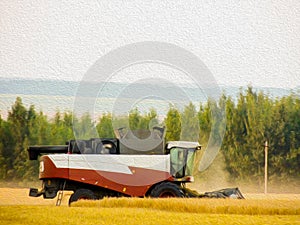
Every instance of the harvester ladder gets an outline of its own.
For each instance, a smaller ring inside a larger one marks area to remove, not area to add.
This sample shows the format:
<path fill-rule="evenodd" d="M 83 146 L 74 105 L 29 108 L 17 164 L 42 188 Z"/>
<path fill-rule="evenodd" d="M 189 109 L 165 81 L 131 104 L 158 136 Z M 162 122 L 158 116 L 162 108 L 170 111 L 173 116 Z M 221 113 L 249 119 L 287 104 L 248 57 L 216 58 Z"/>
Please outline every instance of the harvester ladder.
<path fill-rule="evenodd" d="M 64 181 L 63 186 L 61 190 L 59 190 L 58 197 L 56 202 L 56 206 L 60 206 L 63 198 L 63 193 L 65 188 L 66 182 L 67 181 Z"/>

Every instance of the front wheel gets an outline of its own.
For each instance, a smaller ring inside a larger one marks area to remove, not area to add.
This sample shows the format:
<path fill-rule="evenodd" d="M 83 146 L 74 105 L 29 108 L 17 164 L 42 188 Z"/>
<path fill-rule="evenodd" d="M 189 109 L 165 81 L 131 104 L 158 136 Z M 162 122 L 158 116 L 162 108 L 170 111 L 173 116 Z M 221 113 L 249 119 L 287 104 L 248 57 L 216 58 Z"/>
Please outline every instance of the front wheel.
<path fill-rule="evenodd" d="M 83 199 L 88 200 L 95 200 L 97 199 L 93 191 L 92 191 L 88 189 L 79 189 L 75 191 L 71 196 L 69 200 L 69 205 L 73 202 Z"/>
<path fill-rule="evenodd" d="M 184 193 L 180 186 L 173 183 L 168 182 L 164 182 L 155 186 L 150 193 L 150 197 L 158 198 L 162 198 L 179 197 L 184 197 Z"/>

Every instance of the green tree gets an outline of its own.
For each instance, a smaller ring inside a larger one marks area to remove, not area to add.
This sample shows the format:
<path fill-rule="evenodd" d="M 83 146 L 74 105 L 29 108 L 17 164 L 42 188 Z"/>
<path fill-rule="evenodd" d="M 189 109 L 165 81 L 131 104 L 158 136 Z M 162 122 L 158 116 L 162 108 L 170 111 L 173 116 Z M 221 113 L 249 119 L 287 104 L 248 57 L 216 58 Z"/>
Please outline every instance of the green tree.
<path fill-rule="evenodd" d="M 58 111 L 57 111 L 54 118 L 50 124 L 50 128 L 51 132 L 50 131 L 51 139 L 51 145 L 59 145 L 67 143 L 65 142 L 67 141 L 75 138 L 74 136 L 74 132 L 77 131 L 77 138 L 81 138 L 78 136 L 83 135 L 84 131 L 81 129 L 86 129 L 81 126 L 89 126 L 89 123 L 91 123 L 90 118 L 86 118 L 87 125 L 83 125 L 71 112 L 64 112 L 63 114 Z M 75 123 L 73 126 L 73 121 L 75 121 Z M 72 129 L 75 127 L 76 125 L 76 129 Z"/>
<path fill-rule="evenodd" d="M 8 115 L 8 120 L 10 124 L 11 133 L 13 134 L 13 139 L 15 144 L 13 148 L 13 170 L 10 170 L 9 173 L 18 178 L 24 177 L 26 169 L 24 166 L 24 163 L 27 159 L 26 150 L 24 150 L 23 145 L 25 138 L 27 138 L 28 134 L 28 123 L 27 118 L 28 120 L 28 114 L 27 110 L 23 104 L 21 98 L 19 97 L 18 96 L 11 110 Z"/>
<path fill-rule="evenodd" d="M 208 104 L 202 105 L 204 104 L 200 104 L 200 108 L 198 113 L 199 129 L 200 127 L 199 136 L 199 141 L 202 145 L 206 145 L 208 142 L 210 136 L 211 130 L 211 114 L 210 109 Z"/>
<path fill-rule="evenodd" d="M 46 115 L 43 114 L 43 112 L 40 112 L 37 116 L 36 126 L 34 127 L 32 127 L 32 131 L 30 132 L 34 135 L 38 135 L 37 136 L 34 143 L 31 142 L 31 144 L 44 145 L 49 145 L 53 143 L 51 143 L 52 137 L 50 136 L 51 132 L 51 125 L 48 120 Z M 32 139 L 32 136 L 31 137 Z"/>
<path fill-rule="evenodd" d="M 179 111 L 175 108 L 170 106 L 169 110 L 168 111 L 166 119 L 165 118 L 166 133 L 165 137 L 166 141 L 176 141 L 180 140 L 181 128 L 182 124 L 181 123 L 181 116 Z"/>
<path fill-rule="evenodd" d="M 263 178 L 264 156 L 264 149 L 263 145 L 266 139 L 269 141 L 269 173 L 270 177 L 279 177 L 285 179 L 288 177 L 299 177 L 299 150 L 300 144 L 296 137 L 299 133 L 299 99 L 292 95 L 281 98 L 277 98 L 275 101 L 271 99 L 266 95 L 261 92 L 256 93 L 250 86 L 244 94 L 241 90 L 236 106 L 232 100 L 227 99 L 226 106 L 227 127 L 222 147 L 222 151 L 225 157 L 227 168 L 232 177 L 236 177 L 244 179 L 254 179 L 261 183 Z"/>
<path fill-rule="evenodd" d="M 111 138 L 115 137 L 113 128 L 112 123 L 112 116 L 109 112 L 108 114 L 103 114 L 101 118 L 100 117 L 100 121 L 97 125 L 97 129 L 99 137 L 104 138 Z"/>
<path fill-rule="evenodd" d="M 290 95 L 276 100 L 273 108 L 272 121 L 272 125 L 270 128 L 270 133 L 272 134 L 270 137 L 270 172 L 284 179 L 288 177 L 299 177 L 300 161 L 299 146 L 299 141 L 296 137 L 299 133 L 299 117 L 300 113 L 299 108 L 299 98 L 292 94 Z"/>
<path fill-rule="evenodd" d="M 140 122 L 142 118 L 142 117 L 138 109 L 136 108 L 132 110 L 131 110 L 129 114 L 129 126 L 130 130 L 138 130 L 140 127 Z"/>
<path fill-rule="evenodd" d="M 185 107 L 181 117 L 182 124 L 181 135 L 181 140 L 188 141 L 198 141 L 199 137 L 199 123 L 197 113 L 195 106 L 194 104 L 190 102 L 188 106 Z"/>
<path fill-rule="evenodd" d="M 93 121 L 89 113 L 85 113 L 80 119 L 74 126 L 75 130 L 74 130 L 76 138 L 79 139 L 88 139 L 92 138 L 97 137 L 95 122 Z M 64 124 L 64 132 L 67 132 L 68 135 L 72 135 L 70 133 L 71 130 L 66 130 L 66 128 L 70 129 L 70 127 L 66 127 L 66 124 Z"/>
<path fill-rule="evenodd" d="M 6 178 L 7 174 L 7 167 L 8 167 L 5 156 L 3 141 L 4 137 L 4 122 L 0 115 L 0 180 L 2 180 Z"/>
<path fill-rule="evenodd" d="M 0 163 L 1 171 L 1 175 L 2 179 L 9 179 L 13 178 L 13 170 L 14 150 L 15 143 L 14 141 L 10 126 L 10 123 L 6 121 L 1 118 L 0 123 L 0 138 L 1 158 L 1 165 Z"/>
<path fill-rule="evenodd" d="M 142 116 L 140 116 L 138 127 L 140 129 L 149 130 L 154 126 L 159 124 L 158 121 L 157 117 L 157 113 L 155 109 L 152 108 L 148 113 Z"/>

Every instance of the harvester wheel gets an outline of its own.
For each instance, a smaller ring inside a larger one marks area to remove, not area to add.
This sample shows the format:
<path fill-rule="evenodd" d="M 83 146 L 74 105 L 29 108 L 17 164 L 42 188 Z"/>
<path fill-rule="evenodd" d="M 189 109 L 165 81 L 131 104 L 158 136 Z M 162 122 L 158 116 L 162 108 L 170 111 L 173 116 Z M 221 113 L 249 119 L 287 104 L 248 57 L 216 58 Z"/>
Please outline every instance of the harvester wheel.
<path fill-rule="evenodd" d="M 93 191 L 92 191 L 88 189 L 79 189 L 75 191 L 71 196 L 69 200 L 69 205 L 73 202 L 83 199 L 88 200 L 95 200 L 97 199 Z"/>
<path fill-rule="evenodd" d="M 150 193 L 150 197 L 159 198 L 180 197 L 184 197 L 184 193 L 180 186 L 170 182 L 164 182 L 155 186 Z"/>

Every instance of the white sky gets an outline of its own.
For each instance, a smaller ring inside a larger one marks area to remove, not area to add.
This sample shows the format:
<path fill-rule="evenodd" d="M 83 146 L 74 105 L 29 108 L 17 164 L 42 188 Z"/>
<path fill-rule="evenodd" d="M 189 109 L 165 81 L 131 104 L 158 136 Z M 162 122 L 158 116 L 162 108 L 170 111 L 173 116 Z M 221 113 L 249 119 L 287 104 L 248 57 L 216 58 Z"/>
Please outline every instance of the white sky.
<path fill-rule="evenodd" d="M 191 1 L 131 1 L 124 3 L 113 1 L 38 1 L 30 0 L 26 1 L 2 0 L 0 4 L 0 77 L 17 77 L 72 80 L 80 80 L 91 65 L 104 54 L 123 45 L 141 41 L 159 41 L 173 43 L 194 53 L 206 64 L 219 84 L 243 86 L 247 85 L 292 88 L 300 85 L 300 1 L 296 0 L 260 1 Z M 173 73 L 176 81 L 176 73 Z"/>

